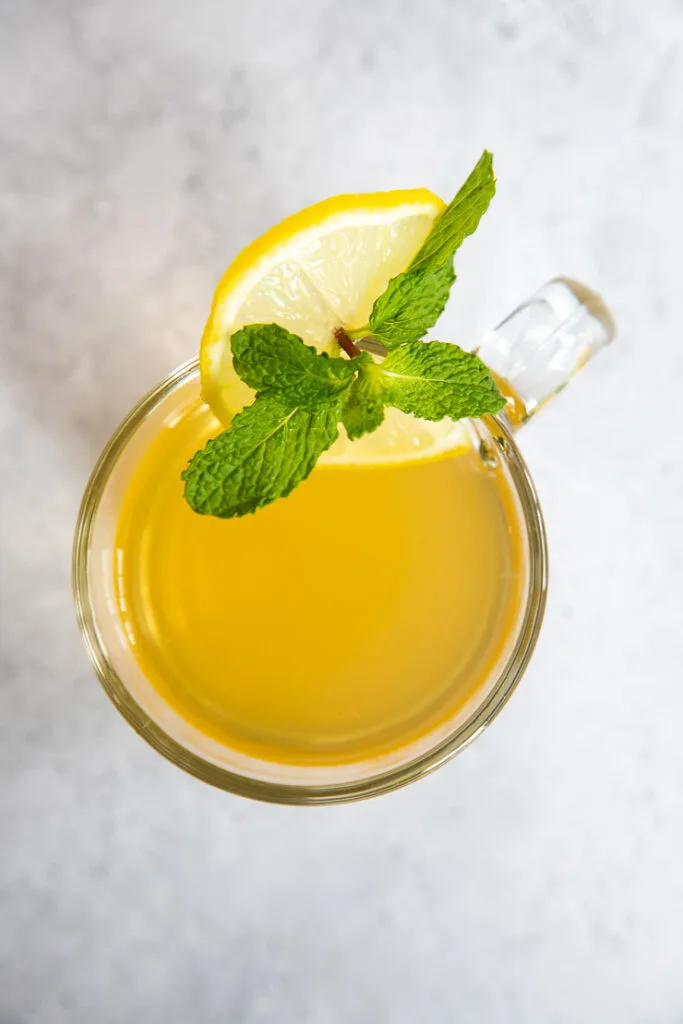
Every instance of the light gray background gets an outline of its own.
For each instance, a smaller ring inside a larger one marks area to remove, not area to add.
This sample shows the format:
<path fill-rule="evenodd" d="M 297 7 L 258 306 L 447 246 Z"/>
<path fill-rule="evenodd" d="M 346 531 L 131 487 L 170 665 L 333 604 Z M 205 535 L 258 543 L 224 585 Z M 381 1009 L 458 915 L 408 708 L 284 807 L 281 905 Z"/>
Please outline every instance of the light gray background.
<path fill-rule="evenodd" d="M 683 751 L 682 459 L 683 7 L 673 0 L 322 2 L 194 0 L 0 0 L 2 426 L 2 540 L 0 1024 L 370 1024 L 434 1020 L 486 1024 L 671 1024 L 683 1021 Z M 619 319 L 620 339 L 520 438 L 544 502 L 552 550 L 552 588 L 544 632 L 527 679 L 496 725 L 454 764 L 402 793 L 350 807 L 310 810 L 257 805 L 211 790 L 163 761 L 128 729 L 95 683 L 74 625 L 69 592 L 69 547 L 80 493 L 99 448 L 134 399 L 195 350 L 216 278 L 240 247 L 281 217 L 330 193 L 423 185 L 451 195 L 485 145 L 496 152 L 500 194 L 475 239 L 464 247 L 443 334 L 469 343 L 549 277 L 566 272 L 601 289 Z"/>

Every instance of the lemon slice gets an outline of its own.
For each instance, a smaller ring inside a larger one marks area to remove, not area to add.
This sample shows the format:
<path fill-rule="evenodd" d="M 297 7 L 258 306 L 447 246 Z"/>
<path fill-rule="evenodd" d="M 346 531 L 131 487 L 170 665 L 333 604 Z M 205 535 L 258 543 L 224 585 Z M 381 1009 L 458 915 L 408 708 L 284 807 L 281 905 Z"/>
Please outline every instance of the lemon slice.
<path fill-rule="evenodd" d="M 203 397 L 219 420 L 228 425 L 236 413 L 253 401 L 254 392 L 239 378 L 233 369 L 230 338 L 239 328 L 251 323 L 278 323 L 320 351 L 333 351 L 335 329 L 354 330 L 366 325 L 375 299 L 384 291 L 390 279 L 406 269 L 446 204 L 427 189 L 412 190 L 338 196 L 314 205 L 282 221 L 244 249 L 226 271 L 216 290 L 211 311 L 201 342 L 200 365 Z M 467 428 L 447 420 L 429 424 L 389 408 L 383 426 L 373 433 L 350 443 L 341 427 L 339 439 L 322 459 L 329 463 L 381 462 L 430 457 L 467 444 Z"/>
<path fill-rule="evenodd" d="M 471 427 L 467 421 L 454 422 L 447 419 L 436 422 L 428 422 L 406 414 L 397 409 L 385 407 L 385 421 L 377 430 L 353 441 L 348 439 L 341 424 L 339 430 L 339 438 L 318 461 L 318 465 L 377 465 L 438 458 L 445 455 L 458 454 L 469 450 L 473 443 Z"/>

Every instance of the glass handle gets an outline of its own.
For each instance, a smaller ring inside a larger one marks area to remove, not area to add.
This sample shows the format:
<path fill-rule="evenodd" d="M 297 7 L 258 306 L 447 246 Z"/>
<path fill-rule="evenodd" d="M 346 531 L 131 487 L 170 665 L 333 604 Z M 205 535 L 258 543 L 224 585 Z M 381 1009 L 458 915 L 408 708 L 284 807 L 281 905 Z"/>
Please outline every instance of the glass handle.
<path fill-rule="evenodd" d="M 475 351 L 492 372 L 501 391 L 508 401 L 505 413 L 513 427 L 517 428 L 562 389 L 596 352 L 613 340 L 616 332 L 614 320 L 600 296 L 585 286 L 562 276 L 552 280 L 511 313 L 493 330 L 487 333 Z"/>

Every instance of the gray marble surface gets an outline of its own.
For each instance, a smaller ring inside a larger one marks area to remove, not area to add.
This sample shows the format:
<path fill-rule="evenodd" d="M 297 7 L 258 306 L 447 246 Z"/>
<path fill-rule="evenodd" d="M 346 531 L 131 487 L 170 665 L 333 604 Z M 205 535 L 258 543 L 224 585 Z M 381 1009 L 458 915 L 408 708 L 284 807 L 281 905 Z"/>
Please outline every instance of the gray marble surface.
<path fill-rule="evenodd" d="M 376 1024 L 437 1020 L 484 1024 L 671 1024 L 683 1021 L 683 670 L 681 397 L 683 393 L 682 239 L 683 235 L 683 7 L 673 0 L 294 2 L 290 0 L 0 0 L 2 574 L 0 721 L 0 1024 Z M 562 271 L 601 289 L 618 319 L 621 337 L 520 438 L 545 505 L 552 552 L 552 587 L 544 633 L 525 682 L 491 730 L 452 765 L 405 791 L 364 804 L 315 810 L 262 806 L 212 791 L 165 762 L 133 734 L 95 683 L 74 625 L 69 588 L 70 537 L 81 490 L 103 441 L 139 394 L 194 351 L 216 278 L 241 246 L 280 217 L 330 193 L 424 184 L 449 194 L 485 145 L 495 151 L 500 184 L 495 206 L 463 253 L 446 327 L 454 339 L 473 340 L 546 279 Z"/>

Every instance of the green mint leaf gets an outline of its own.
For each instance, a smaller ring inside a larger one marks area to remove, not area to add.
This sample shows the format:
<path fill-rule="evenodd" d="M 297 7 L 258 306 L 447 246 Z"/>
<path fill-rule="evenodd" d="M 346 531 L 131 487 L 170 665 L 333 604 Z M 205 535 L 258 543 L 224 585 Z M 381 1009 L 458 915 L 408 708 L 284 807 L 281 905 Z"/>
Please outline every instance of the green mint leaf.
<path fill-rule="evenodd" d="M 244 327 L 230 338 L 234 368 L 240 377 L 260 394 L 277 396 L 294 406 L 311 409 L 336 397 L 349 386 L 355 373 L 355 365 L 347 359 L 329 357 L 304 344 L 302 340 L 276 324 L 255 324 Z"/>
<path fill-rule="evenodd" d="M 445 307 L 455 277 L 452 267 L 452 258 L 464 239 L 475 231 L 495 192 L 495 183 L 491 154 L 485 151 L 463 186 L 435 223 L 427 238 L 407 270 L 390 281 L 384 293 L 375 301 L 369 321 L 370 331 L 389 349 L 417 341 L 434 325 Z"/>
<path fill-rule="evenodd" d="M 418 341 L 436 322 L 445 307 L 455 276 L 450 261 L 440 265 L 428 265 L 405 272 L 392 279 L 383 294 L 375 301 L 369 321 L 370 331 L 389 349 L 402 344 Z"/>
<path fill-rule="evenodd" d="M 338 403 L 334 401 L 309 409 L 294 407 L 271 395 L 259 395 L 253 404 L 236 415 L 229 429 L 207 442 L 205 448 L 195 454 L 181 476 L 185 482 L 185 497 L 195 512 L 229 518 L 253 512 L 289 493 L 310 474 L 320 456 L 337 438 Z"/>
<path fill-rule="evenodd" d="M 381 366 L 374 364 L 368 354 L 364 353 L 358 361 L 360 365 L 357 377 L 343 396 L 341 406 L 341 419 L 350 440 L 354 440 L 378 428 L 384 420 L 384 399 L 383 395 L 384 385 Z"/>
<path fill-rule="evenodd" d="M 465 417 L 475 417 L 499 411 L 505 404 L 489 370 L 477 356 L 449 343 L 435 342 L 416 342 L 397 348 L 390 352 L 380 366 L 384 388 L 384 402 L 405 412 L 426 420 L 439 420 L 445 417 L 455 420 Z"/>
<path fill-rule="evenodd" d="M 437 266 L 449 262 L 465 238 L 475 231 L 481 218 L 486 211 L 495 193 L 495 179 L 493 171 L 492 155 L 485 150 L 477 164 L 460 190 L 435 223 L 430 233 L 410 265 L 409 271 L 426 266 Z"/>

